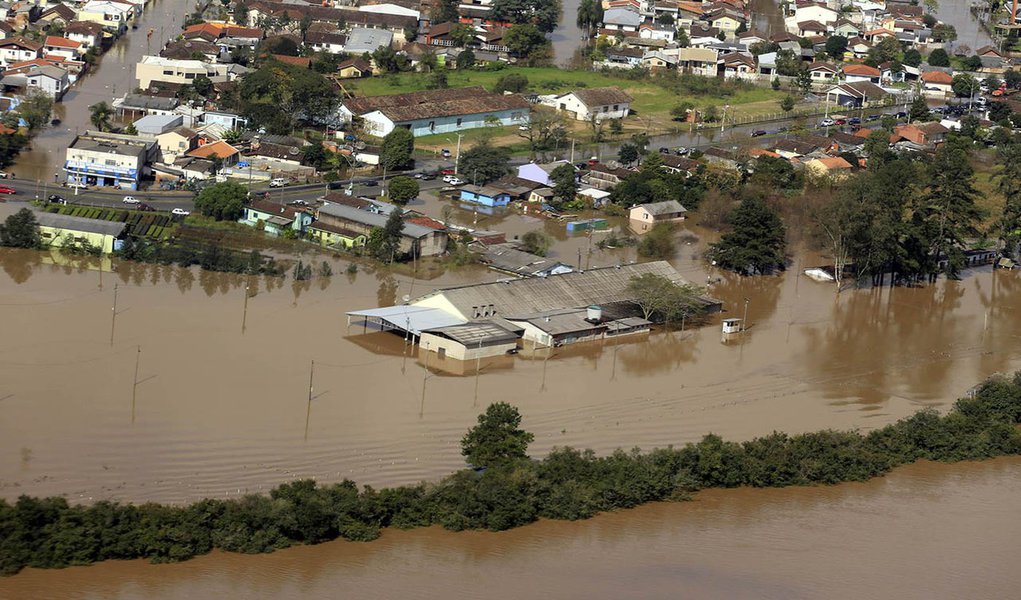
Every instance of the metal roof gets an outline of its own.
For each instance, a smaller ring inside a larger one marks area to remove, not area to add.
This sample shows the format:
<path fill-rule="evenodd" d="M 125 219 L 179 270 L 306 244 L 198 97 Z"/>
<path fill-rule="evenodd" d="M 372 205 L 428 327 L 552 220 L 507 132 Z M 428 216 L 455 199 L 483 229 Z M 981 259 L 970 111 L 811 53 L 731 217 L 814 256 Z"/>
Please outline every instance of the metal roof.
<path fill-rule="evenodd" d="M 384 227 L 389 216 L 387 216 L 341 204 L 326 202 L 319 208 L 319 212 L 347 221 L 371 227 Z M 436 230 L 413 223 L 405 222 L 401 234 L 405 236 L 417 239 L 433 234 Z"/>
<path fill-rule="evenodd" d="M 648 273 L 662 276 L 678 284 L 688 283 L 667 261 L 641 263 L 579 271 L 546 277 L 509 280 L 436 290 L 413 301 L 419 302 L 440 294 L 462 314 L 470 318 L 476 309 L 488 308 L 489 313 L 503 316 L 512 314 L 525 315 L 560 309 L 586 307 L 593 304 L 602 305 L 632 301 L 634 295 L 627 289 L 632 278 Z"/>
<path fill-rule="evenodd" d="M 466 347 L 481 347 L 514 341 L 519 338 L 522 328 L 518 327 L 517 332 L 513 332 L 495 323 L 487 321 L 478 321 L 457 325 L 430 329 L 425 332 L 442 336 L 459 343 Z"/>
<path fill-rule="evenodd" d="M 375 320 L 392 328 L 404 331 L 408 331 L 415 335 L 420 335 L 425 330 L 464 324 L 468 322 L 440 309 L 421 307 L 410 305 L 393 306 L 347 312 L 347 316 L 362 317 L 367 321 Z"/>

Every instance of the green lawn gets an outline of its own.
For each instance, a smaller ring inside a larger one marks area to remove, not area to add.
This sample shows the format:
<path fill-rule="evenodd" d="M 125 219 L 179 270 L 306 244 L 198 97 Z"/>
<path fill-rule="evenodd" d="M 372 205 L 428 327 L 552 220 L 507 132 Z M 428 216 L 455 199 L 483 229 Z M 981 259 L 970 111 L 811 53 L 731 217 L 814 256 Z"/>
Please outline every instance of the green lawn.
<path fill-rule="evenodd" d="M 530 91 L 541 94 L 548 94 L 564 92 L 581 87 L 599 87 L 616 86 L 629 92 L 635 99 L 632 107 L 638 116 L 649 115 L 656 117 L 667 116 L 671 107 L 688 100 L 700 108 L 707 105 L 737 105 L 781 99 L 784 94 L 767 88 L 752 88 L 727 97 L 682 96 L 650 82 L 626 80 L 591 71 L 567 70 L 551 67 L 514 67 L 496 71 L 449 71 L 448 76 L 449 87 L 463 87 L 479 85 L 491 90 L 501 76 L 511 73 L 523 74 L 528 78 Z M 427 89 L 428 77 L 418 73 L 402 73 L 344 82 L 346 89 L 366 96 L 396 94 Z"/>

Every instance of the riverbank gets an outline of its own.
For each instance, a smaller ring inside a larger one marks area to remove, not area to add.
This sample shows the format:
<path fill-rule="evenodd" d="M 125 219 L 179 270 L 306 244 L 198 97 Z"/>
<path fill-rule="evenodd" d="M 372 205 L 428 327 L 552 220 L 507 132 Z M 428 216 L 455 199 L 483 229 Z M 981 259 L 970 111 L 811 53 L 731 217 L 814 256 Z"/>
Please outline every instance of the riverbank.
<path fill-rule="evenodd" d="M 711 488 L 803 486 L 867 480 L 921 459 L 952 462 L 1021 454 L 1021 372 L 1012 378 L 991 378 L 942 416 L 929 409 L 869 433 L 825 431 L 791 436 L 777 433 L 738 444 L 708 434 L 699 443 L 645 453 L 617 451 L 606 457 L 565 448 L 555 449 L 541 462 L 520 458 L 508 443 L 521 435 L 495 421 L 502 411 L 489 410 L 477 429 L 498 428 L 499 434 L 480 435 L 479 447 L 462 441 L 465 455 L 487 458 L 485 471 L 461 470 L 435 484 L 419 484 L 375 491 L 347 481 L 322 487 L 307 479 L 276 486 L 268 496 L 250 495 L 234 500 L 205 500 L 184 508 L 149 504 L 139 506 L 100 502 L 89 506 L 69 505 L 64 498 L 37 499 L 23 496 L 13 505 L 0 502 L 0 528 L 4 533 L 4 550 L 0 555 L 0 572 L 13 575 L 26 566 L 52 568 L 116 559 L 147 558 L 157 563 L 184 560 L 216 549 L 257 554 L 300 544 L 315 544 L 341 537 L 353 541 L 373 541 L 387 526 L 403 529 L 440 525 L 449 530 L 484 529 L 499 531 L 526 525 L 540 519 L 575 520 L 655 501 L 689 499 L 692 492 Z"/>

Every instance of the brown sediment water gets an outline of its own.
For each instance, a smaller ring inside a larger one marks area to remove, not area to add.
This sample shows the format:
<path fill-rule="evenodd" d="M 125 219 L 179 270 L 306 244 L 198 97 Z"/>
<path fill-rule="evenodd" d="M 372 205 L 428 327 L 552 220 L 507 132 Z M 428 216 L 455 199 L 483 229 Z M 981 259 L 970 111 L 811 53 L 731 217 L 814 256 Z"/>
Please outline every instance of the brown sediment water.
<path fill-rule="evenodd" d="M 253 278 L 245 317 L 244 276 L 115 261 L 105 265 L 114 272 L 55 264 L 51 254 L 4 250 L 0 253 L 0 405 L 0 496 L 65 495 L 73 501 L 117 500 L 181 502 L 265 491 L 284 481 L 309 476 L 328 483 L 346 478 L 377 487 L 439 478 L 463 466 L 458 441 L 488 403 L 505 400 L 521 408 L 525 427 L 537 435 L 530 452 L 539 457 L 556 445 L 590 447 L 603 454 L 619 447 L 651 447 L 695 441 L 709 431 L 739 440 L 780 430 L 794 433 L 829 428 L 874 428 L 928 406 L 943 407 L 989 374 L 1021 368 L 1021 280 L 1016 273 L 981 270 L 927 287 L 843 291 L 795 274 L 743 279 L 713 272 L 712 294 L 723 299 L 730 315 L 743 316 L 747 297 L 748 333 L 722 344 L 719 325 L 652 335 L 629 343 L 579 345 L 554 349 L 549 360 L 532 360 L 525 354 L 483 364 L 475 397 L 474 365 L 445 365 L 430 357 L 431 369 L 399 336 L 347 327 L 344 311 L 387 304 L 443 286 L 503 277 L 477 266 L 451 271 L 429 282 L 381 271 L 344 274 L 345 263 L 335 262 L 333 279 L 302 282 Z M 706 281 L 696 244 L 682 246 L 674 265 L 694 282 Z M 614 257 L 597 251 L 594 262 L 607 265 Z"/>
<path fill-rule="evenodd" d="M 1013 598 L 1017 596 L 1016 550 L 1021 531 L 1021 458 L 1011 457 L 976 463 L 943 464 L 917 463 L 866 483 L 807 488 L 713 490 L 697 494 L 692 502 L 648 505 L 579 522 L 543 522 L 506 532 L 446 532 L 438 528 L 387 532 L 370 544 L 339 541 L 254 556 L 216 552 L 181 564 L 151 565 L 143 561 L 116 561 L 52 571 L 30 569 L 0 581 L 0 595 L 7 599 L 297 598 L 526 598 L 848 599 L 883 598 L 930 600 L 968 598 Z"/>

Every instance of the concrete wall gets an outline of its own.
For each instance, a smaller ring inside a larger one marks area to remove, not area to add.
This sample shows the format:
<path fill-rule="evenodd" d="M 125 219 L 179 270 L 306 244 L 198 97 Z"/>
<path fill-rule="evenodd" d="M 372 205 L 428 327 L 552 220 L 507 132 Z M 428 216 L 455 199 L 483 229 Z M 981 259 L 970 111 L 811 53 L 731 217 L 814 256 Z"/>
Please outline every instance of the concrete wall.
<path fill-rule="evenodd" d="M 439 354 L 442 349 L 446 358 L 465 361 L 502 355 L 517 347 L 516 341 L 512 341 L 495 345 L 469 348 L 456 341 L 429 333 L 423 332 L 419 340 L 419 346 L 421 350 Z"/>

